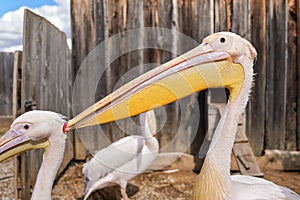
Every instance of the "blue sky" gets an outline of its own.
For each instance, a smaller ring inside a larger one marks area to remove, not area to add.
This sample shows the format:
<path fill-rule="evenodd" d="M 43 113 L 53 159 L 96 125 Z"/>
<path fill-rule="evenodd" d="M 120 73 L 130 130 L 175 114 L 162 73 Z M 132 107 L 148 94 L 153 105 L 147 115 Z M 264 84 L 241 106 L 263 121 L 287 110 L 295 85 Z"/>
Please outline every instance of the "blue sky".
<path fill-rule="evenodd" d="M 13 52 L 16 50 L 22 50 L 23 19 L 24 8 L 26 8 L 39 15 L 45 18 L 62 31 L 66 33 L 68 40 L 68 44 L 71 44 L 70 17 L 70 0 L 0 0 L 0 51 Z"/>
<path fill-rule="evenodd" d="M 0 0 L 0 17 L 2 17 L 5 13 L 10 11 L 14 11 L 23 6 L 25 6 L 31 8 L 36 8 L 40 7 L 44 5 L 56 5 L 57 3 L 53 0 Z"/>

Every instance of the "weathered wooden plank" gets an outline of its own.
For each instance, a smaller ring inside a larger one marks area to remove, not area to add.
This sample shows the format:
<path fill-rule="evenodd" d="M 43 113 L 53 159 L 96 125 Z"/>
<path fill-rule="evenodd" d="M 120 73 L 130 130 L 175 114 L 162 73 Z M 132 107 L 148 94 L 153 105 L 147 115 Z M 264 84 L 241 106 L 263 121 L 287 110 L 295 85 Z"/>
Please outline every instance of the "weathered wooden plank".
<path fill-rule="evenodd" d="M 13 79 L 13 92 L 12 103 L 13 101 L 12 108 L 12 115 L 14 119 L 21 114 L 21 84 L 22 66 L 22 52 L 20 51 L 15 51 L 14 60 Z"/>
<path fill-rule="evenodd" d="M 214 32 L 225 31 L 229 31 L 231 27 L 231 19 L 230 21 L 231 13 L 231 7 L 230 0 L 215 0 L 214 3 Z"/>
<path fill-rule="evenodd" d="M 209 147 L 210 142 L 219 119 L 220 119 L 221 115 L 216 111 L 217 107 L 217 103 L 220 106 L 224 107 L 226 103 L 226 90 L 223 88 L 217 88 L 215 89 L 208 89 L 209 93 L 207 95 L 208 100 L 202 100 L 207 102 L 208 109 L 207 118 L 207 131 L 206 135 L 204 139 L 203 147 L 201 147 L 201 155 L 204 156 Z M 230 1 L 226 0 L 225 1 L 217 0 L 215 0 L 213 6 L 213 31 L 216 32 L 223 31 L 227 31 L 230 29 L 231 25 L 230 19 L 231 15 L 230 5 Z"/>
<path fill-rule="evenodd" d="M 297 125 L 296 134 L 297 138 L 296 147 L 299 152 L 300 149 L 300 128 L 299 123 L 300 125 L 300 119 L 299 115 L 300 111 L 300 79 L 299 81 L 300 73 L 300 50 L 297 49 L 297 77 L 298 75 L 297 84 L 298 89 L 297 92 L 298 92 L 297 99 Z M 300 46 L 300 10 L 300 1 L 298 0 L 296 4 L 297 22 L 297 48 L 299 48 Z"/>
<path fill-rule="evenodd" d="M 197 94 L 197 100 L 199 108 L 199 118 L 194 120 L 198 120 L 198 126 L 197 130 L 191 130 L 197 133 L 191 145 L 191 154 L 198 156 L 201 154 L 205 155 L 208 148 L 209 142 L 204 143 L 205 137 L 208 132 L 209 115 L 207 103 L 207 91 L 203 91 Z M 204 38 L 214 32 L 214 1 L 210 0 L 206 1 L 196 0 L 195 3 L 195 26 L 193 35 L 194 35 L 195 40 L 201 43 Z M 201 152 L 199 151 L 201 146 Z"/>
<path fill-rule="evenodd" d="M 0 54 L 0 78 L 1 76 L 0 83 L 0 115 L 12 115 L 12 93 L 13 73 L 14 53 L 2 52 Z"/>
<path fill-rule="evenodd" d="M 40 94 L 39 85 L 41 85 L 40 78 L 39 74 L 41 69 L 41 51 L 43 43 L 41 33 L 44 27 L 42 21 L 44 20 L 40 17 L 36 17 L 32 12 L 26 10 L 24 16 L 24 35 L 23 46 L 22 69 L 22 90 L 21 94 L 22 104 L 22 113 L 32 109 L 31 107 L 27 109 L 25 107 L 25 102 L 31 102 L 31 104 L 37 103 L 36 107 L 40 108 L 40 103 L 37 98 L 39 98 Z M 33 151 L 24 153 L 22 156 L 22 165 L 24 165 L 24 171 L 22 179 L 26 179 L 23 183 L 22 190 L 23 195 L 21 196 L 26 198 L 30 196 L 29 189 L 33 187 L 35 182 L 37 173 L 42 160 L 42 151 L 39 149 Z"/>
<path fill-rule="evenodd" d="M 12 114 L 12 118 L 15 119 L 21 114 L 21 88 L 22 68 L 22 52 L 20 51 L 15 51 L 14 60 L 13 79 L 13 103 Z M 14 170 L 14 180 L 15 196 L 13 197 L 18 198 L 19 196 L 19 190 L 23 189 L 22 188 L 22 185 L 19 177 L 21 177 L 20 165 L 19 161 L 21 158 L 21 156 L 14 156 L 13 160 Z"/>
<path fill-rule="evenodd" d="M 123 77 L 125 73 L 129 70 L 128 62 L 128 56 L 126 51 L 128 42 L 127 41 L 127 34 L 123 32 L 127 30 L 128 18 L 127 17 L 128 8 L 127 1 L 124 0 L 120 1 L 108 1 L 107 14 L 109 19 L 108 23 L 106 27 L 109 32 L 108 38 L 118 33 L 118 44 L 110 44 L 113 46 L 107 46 L 107 57 L 112 61 L 108 67 L 108 72 L 107 76 L 109 80 L 106 88 L 106 92 L 110 93 L 116 89 L 116 84 L 122 85 L 125 83 Z M 112 142 L 117 140 L 125 136 L 125 133 L 118 127 L 125 127 L 126 121 L 122 120 L 118 122 L 113 122 L 104 126 L 110 126 L 105 129 L 108 137 Z M 114 47 L 118 46 L 118 48 Z"/>
<path fill-rule="evenodd" d="M 104 27 L 98 26 L 97 32 L 95 31 L 95 27 L 92 22 L 96 19 L 99 24 L 105 18 L 98 16 L 102 18 L 96 18 L 98 13 L 102 13 L 103 10 L 98 7 L 100 9 L 91 9 L 96 5 L 102 5 L 104 1 L 100 0 L 96 0 L 94 4 L 90 4 L 90 1 L 71 0 L 71 19 L 72 27 L 71 25 L 72 33 L 72 63 L 73 67 L 74 75 L 76 75 L 78 71 L 81 64 L 86 57 L 86 56 L 91 50 L 91 49 L 95 47 L 96 33 L 101 33 Z M 96 34 L 101 42 L 102 40 L 100 34 Z"/>
<path fill-rule="evenodd" d="M 200 43 L 204 37 L 205 37 L 209 35 L 214 32 L 214 4 L 213 0 L 201 1 L 203 0 L 197 0 L 195 4 L 196 8 L 195 7 L 195 12 L 196 16 L 194 17 L 198 20 L 195 20 L 195 26 L 196 26 L 194 35 L 195 35 L 196 40 Z"/>
<path fill-rule="evenodd" d="M 236 33 L 245 38 L 248 39 L 250 38 L 250 11 L 249 13 L 250 1 L 248 0 L 234 0 L 232 3 L 233 8 L 232 9 L 233 12 L 231 18 L 231 31 Z"/>
<path fill-rule="evenodd" d="M 157 138 L 160 144 L 161 152 L 166 152 L 173 151 L 175 143 L 169 142 L 174 139 L 174 135 L 178 130 L 179 125 L 178 120 L 180 117 L 180 113 L 178 113 L 178 102 L 170 105 L 164 106 L 164 108 L 157 109 L 158 127 L 161 127 L 160 134 L 157 135 Z M 163 28 L 167 28 L 172 29 L 178 31 L 182 26 L 180 19 L 182 16 L 180 12 L 181 6 L 180 1 L 170 1 L 162 2 L 158 1 L 158 5 L 152 5 L 152 9 L 148 16 L 153 16 L 152 25 L 150 20 L 146 26 L 151 26 L 156 27 L 160 24 L 164 25 Z M 151 58 L 153 56 L 154 62 L 158 65 L 172 59 L 173 55 L 163 51 L 162 49 L 167 49 L 171 50 L 171 53 L 174 53 L 180 45 L 178 45 L 178 38 L 174 38 L 174 35 L 170 35 L 168 36 L 174 39 L 170 39 L 167 35 L 161 35 L 158 33 L 153 36 L 153 44 L 157 40 L 157 45 L 156 49 L 152 51 L 148 51 L 148 55 L 144 55 L 147 57 L 145 58 L 150 57 L 150 59 L 145 59 L 145 63 L 152 63 Z M 165 8 L 159 4 L 163 3 L 170 12 L 162 15 L 162 13 Z M 172 27 L 172 20 L 175 23 Z M 145 19 L 147 19 L 147 15 L 145 15 Z M 173 124 L 171 123 L 173 120 Z"/>
<path fill-rule="evenodd" d="M 297 46 L 296 13 L 296 1 L 292 0 L 288 0 L 288 16 L 287 20 L 288 25 L 287 30 L 288 45 L 287 50 L 287 57 L 288 57 L 287 61 L 286 88 L 286 126 L 286 143 L 284 149 L 289 150 L 296 150 L 297 134 L 297 98 L 298 94 L 297 79 Z"/>
<path fill-rule="evenodd" d="M 108 36 L 108 28 L 106 28 L 109 19 L 107 14 L 108 12 L 107 1 L 98 0 L 90 2 L 86 1 L 72 0 L 71 3 L 72 37 L 73 42 L 72 51 L 72 61 L 74 76 L 74 80 L 77 77 L 74 87 L 73 100 L 72 104 L 73 106 L 73 115 L 77 114 L 97 100 L 104 97 L 107 93 L 106 88 L 106 72 L 98 77 L 94 77 L 101 71 L 104 71 L 105 63 L 105 55 L 101 55 L 91 54 L 92 49 L 101 42 Z M 97 133 L 98 127 L 90 127 L 88 128 L 79 130 L 79 134 L 75 134 L 75 159 L 79 160 L 83 160 L 86 158 L 87 152 L 85 145 L 88 145 L 90 151 L 95 151 L 100 146 L 104 146 L 108 144 L 105 140 L 101 140 L 100 133 Z M 95 57 L 99 56 L 97 63 Z M 83 70 L 79 72 L 81 66 Z M 106 129 L 107 125 L 101 129 Z M 89 55 L 88 59 L 85 58 Z M 98 83 L 98 89 L 96 84 Z M 84 146 L 83 142 L 86 143 Z"/>
<path fill-rule="evenodd" d="M 287 1 L 283 0 L 277 0 L 275 1 L 271 0 L 267 5 L 267 27 L 268 31 L 267 38 L 267 61 L 268 65 L 267 72 L 267 79 L 266 84 L 267 91 L 266 95 L 267 97 L 266 102 L 267 106 L 266 113 L 267 111 L 266 126 L 266 148 L 277 149 L 284 149 L 285 145 L 286 129 L 286 86 L 287 62 L 286 58 L 287 52 Z"/>
<path fill-rule="evenodd" d="M 25 9 L 24 26 L 24 31 L 22 67 L 21 102 L 23 112 L 29 110 L 34 109 L 49 110 L 67 115 L 71 114 L 70 97 L 70 92 L 65 92 L 71 89 L 72 76 L 70 76 L 71 65 L 69 61 L 68 61 L 70 53 L 67 44 L 65 34 L 60 31 L 45 19 Z M 41 149 L 24 153 L 22 156 L 21 161 L 22 169 L 21 167 L 22 190 L 22 198 L 28 198 L 30 195 L 29 191 L 34 185 L 37 173 L 41 164 L 43 151 Z M 62 171 L 73 158 L 73 137 L 71 133 L 67 140 L 65 155 L 60 171 Z M 25 108 L 30 100 L 32 106 Z"/>
<path fill-rule="evenodd" d="M 257 73 L 247 109 L 246 132 L 250 143 L 255 155 L 260 156 L 264 149 L 264 141 L 266 126 L 266 104 L 265 106 L 266 98 L 266 70 L 267 66 L 266 61 L 267 57 L 266 53 L 266 1 L 255 0 L 250 2 L 250 10 L 251 18 L 250 22 L 251 32 L 251 41 L 256 49 L 258 54 L 257 57 L 257 61 L 254 66 L 255 73 Z"/>

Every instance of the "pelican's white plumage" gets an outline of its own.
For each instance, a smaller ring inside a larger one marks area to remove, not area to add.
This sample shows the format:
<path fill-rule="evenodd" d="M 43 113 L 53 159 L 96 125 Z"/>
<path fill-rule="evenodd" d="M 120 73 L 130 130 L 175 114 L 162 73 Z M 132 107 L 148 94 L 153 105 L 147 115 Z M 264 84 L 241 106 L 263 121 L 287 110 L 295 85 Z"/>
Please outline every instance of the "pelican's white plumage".
<path fill-rule="evenodd" d="M 12 124 L 9 131 L 0 138 L 0 157 L 7 151 L 14 147 L 22 149 L 7 156 L 11 156 L 19 152 L 37 148 L 44 148 L 45 151 L 42 164 L 39 170 L 34 188 L 31 198 L 33 200 L 51 200 L 51 192 L 54 180 L 63 158 L 66 136 L 63 132 L 63 127 L 66 118 L 59 114 L 47 111 L 30 111 L 18 117 Z"/>
<path fill-rule="evenodd" d="M 239 118 L 246 106 L 252 86 L 254 72 L 253 71 L 253 65 L 256 55 L 256 51 L 254 48 L 248 41 L 233 33 L 223 32 L 211 35 L 204 39 L 203 43 L 207 44 L 215 51 L 227 51 L 231 56 L 233 61 L 240 64 L 243 68 L 244 74 L 244 78 L 242 81 L 242 87 L 235 98 L 230 98 L 227 104 L 226 109 L 216 129 L 210 146 L 202 168 L 194 186 L 193 199 L 198 200 L 204 199 L 211 200 L 219 199 L 226 200 L 248 200 L 263 199 L 267 200 L 274 199 L 291 199 L 295 200 L 300 198 L 297 194 L 289 189 L 277 185 L 269 181 L 259 178 L 240 175 L 234 176 L 230 176 L 230 163 L 231 153 L 237 130 Z M 224 86 L 232 90 L 236 86 Z"/>
<path fill-rule="evenodd" d="M 126 192 L 127 181 L 133 178 L 146 170 L 158 155 L 159 146 L 158 142 L 154 136 L 156 131 L 156 124 L 154 111 L 148 111 L 147 113 L 143 113 L 140 115 L 140 119 L 142 131 L 142 136 L 135 135 L 133 136 L 128 136 L 117 141 L 111 144 L 107 147 L 101 150 L 88 162 L 83 165 L 83 173 L 86 179 L 85 188 L 85 200 L 95 190 L 110 186 L 118 183 L 121 187 L 121 191 L 123 198 L 128 199 Z"/>
<path fill-rule="evenodd" d="M 274 199 L 275 200 L 283 199 L 294 200 L 299 199 L 299 196 L 293 191 L 285 187 L 279 186 L 270 181 L 261 178 L 251 177 L 253 176 L 239 175 L 233 175 L 231 176 L 232 184 L 232 199 L 234 199 L 239 200 L 237 199 L 246 200 L 261 199 L 270 200 Z"/>

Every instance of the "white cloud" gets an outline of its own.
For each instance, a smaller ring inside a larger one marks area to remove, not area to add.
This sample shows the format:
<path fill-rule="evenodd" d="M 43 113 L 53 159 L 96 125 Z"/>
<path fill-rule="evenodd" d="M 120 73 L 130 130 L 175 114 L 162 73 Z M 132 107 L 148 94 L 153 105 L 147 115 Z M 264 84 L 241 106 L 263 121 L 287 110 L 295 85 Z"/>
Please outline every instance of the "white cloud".
<path fill-rule="evenodd" d="M 23 21 L 23 14 L 26 7 L 22 7 L 17 10 L 8 12 L 0 18 L 0 51 L 7 51 L 22 50 L 22 43 Z M 69 41 L 71 36 L 70 29 L 70 0 L 55 0 L 57 5 L 50 6 L 46 5 L 38 8 L 27 8 L 35 13 L 44 17 L 45 18 L 61 30 L 64 31 L 69 39 Z"/>

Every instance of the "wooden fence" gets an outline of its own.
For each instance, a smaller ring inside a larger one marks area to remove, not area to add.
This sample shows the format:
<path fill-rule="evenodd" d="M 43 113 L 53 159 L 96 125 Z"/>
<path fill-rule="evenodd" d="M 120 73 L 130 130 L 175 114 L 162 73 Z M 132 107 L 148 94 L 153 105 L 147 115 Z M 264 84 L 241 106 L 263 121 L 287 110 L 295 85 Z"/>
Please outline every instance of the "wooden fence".
<path fill-rule="evenodd" d="M 61 113 L 66 116 L 71 116 L 71 101 L 72 75 L 70 56 L 71 55 L 66 40 L 66 35 L 50 23 L 45 19 L 25 9 L 24 17 L 23 42 L 23 52 L 15 52 L 15 59 L 13 54 L 0 54 L 2 57 L 6 56 L 6 60 L 0 59 L 2 64 L 9 61 L 9 66 L 0 66 L 0 76 L 6 78 L 0 80 L 0 88 L 4 87 L 5 90 L 1 90 L 0 95 L 6 94 L 7 98 L 1 98 L 1 106 L 6 106 L 11 108 L 4 114 L 17 116 L 17 115 L 33 109 L 48 110 Z M 32 189 L 35 183 L 36 176 L 42 161 L 42 150 L 33 150 L 22 154 L 14 164 L 16 172 L 17 189 L 22 191 L 15 193 L 19 196 L 14 198 L 30 199 Z M 67 140 L 66 149 L 64 155 L 64 159 L 61 167 L 60 172 L 67 166 L 74 157 L 73 134 L 69 134 Z M 13 57 L 15 61 L 15 66 L 13 63 Z M 6 76 L 3 75 L 3 70 L 6 74 Z"/>
<path fill-rule="evenodd" d="M 136 1 L 113 1 L 101 0 L 87 1 L 71 0 L 73 51 L 73 66 L 76 73 L 84 59 L 93 48 L 110 37 L 121 32 L 141 27 L 160 27 L 178 31 L 200 42 L 207 35 L 213 32 L 224 31 L 230 31 L 235 32 L 248 39 L 253 43 L 258 52 L 258 59 L 254 68 L 256 73 L 255 83 L 250 101 L 247 110 L 246 130 L 252 147 L 256 155 L 261 155 L 264 149 L 300 150 L 300 133 L 299 128 L 300 120 L 296 114 L 300 112 L 299 83 L 298 79 L 299 73 L 299 51 L 297 51 L 297 45 L 300 32 L 299 7 L 297 0 L 209 0 L 205 1 L 195 0 L 174 1 L 170 0 Z M 150 38 L 156 42 L 158 48 L 146 49 L 128 53 L 115 60 L 107 71 L 106 78 L 100 81 L 101 89 L 97 97 L 102 97 L 111 91 L 119 77 L 125 72 L 138 64 L 149 63 L 162 63 L 174 57 L 171 53 L 160 50 L 163 45 L 170 45 L 177 49 L 183 45 L 174 38 L 173 43 L 167 43 L 167 37 L 159 34 L 153 35 L 140 35 L 139 40 Z M 168 117 L 166 125 L 161 131 L 161 143 L 167 143 L 174 138 L 173 134 L 177 133 L 179 116 L 177 102 L 167 107 Z M 190 109 L 197 105 L 196 96 L 192 96 L 187 102 L 191 107 L 185 111 L 192 113 L 189 119 L 182 119 L 188 128 L 184 130 L 186 138 L 194 134 L 188 122 L 195 119 L 195 116 Z M 201 143 L 207 122 L 201 120 L 200 128 L 193 144 Z M 206 96 L 200 93 L 197 97 L 200 101 L 200 111 L 206 111 L 202 106 Z M 112 123 L 108 129 L 113 134 L 121 135 Z M 198 147 L 187 151 L 191 153 L 197 152 Z M 125 45 L 121 43 L 118 46 L 121 52 Z M 108 50 L 112 47 L 107 47 L 107 55 L 112 54 Z M 171 148 L 170 151 L 176 151 L 176 148 Z"/>

